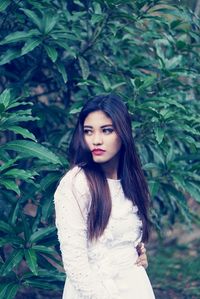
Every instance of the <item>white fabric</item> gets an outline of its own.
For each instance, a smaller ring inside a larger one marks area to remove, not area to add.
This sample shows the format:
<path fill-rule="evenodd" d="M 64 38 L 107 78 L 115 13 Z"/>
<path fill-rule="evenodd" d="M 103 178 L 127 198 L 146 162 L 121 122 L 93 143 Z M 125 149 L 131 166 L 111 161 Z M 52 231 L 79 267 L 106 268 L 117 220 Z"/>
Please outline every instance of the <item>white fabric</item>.
<path fill-rule="evenodd" d="M 78 167 L 73 167 L 62 179 L 55 193 L 54 197 L 56 216 L 56 223 L 64 267 L 67 276 L 63 294 L 63 299 L 155 299 L 152 288 L 145 270 L 142 266 L 134 265 L 138 257 L 136 247 L 141 239 L 141 222 L 137 214 L 137 208 L 125 197 L 119 180 L 108 180 L 112 201 L 112 210 L 108 224 L 102 236 L 96 241 L 91 242 L 87 240 L 87 217 L 91 199 L 85 175 L 83 171 Z"/>

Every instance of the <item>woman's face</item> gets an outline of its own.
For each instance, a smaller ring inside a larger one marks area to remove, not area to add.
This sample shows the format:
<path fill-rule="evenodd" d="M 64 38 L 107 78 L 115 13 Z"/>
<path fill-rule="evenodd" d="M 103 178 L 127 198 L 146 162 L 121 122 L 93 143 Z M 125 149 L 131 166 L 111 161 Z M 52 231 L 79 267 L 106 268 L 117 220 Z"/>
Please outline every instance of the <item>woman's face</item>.
<path fill-rule="evenodd" d="M 94 162 L 99 163 L 105 163 L 114 159 L 118 158 L 118 154 L 121 148 L 122 143 L 120 137 L 116 133 L 114 129 L 112 120 L 103 111 L 99 110 L 94 112 L 89 113 L 84 122 L 84 139 L 90 151 L 91 151 Z"/>

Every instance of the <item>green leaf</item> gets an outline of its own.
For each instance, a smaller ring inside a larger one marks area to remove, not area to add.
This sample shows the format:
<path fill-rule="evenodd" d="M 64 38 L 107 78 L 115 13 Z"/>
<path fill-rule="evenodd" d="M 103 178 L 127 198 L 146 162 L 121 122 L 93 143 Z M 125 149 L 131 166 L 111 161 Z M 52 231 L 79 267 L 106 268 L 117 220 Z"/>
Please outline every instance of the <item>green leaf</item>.
<path fill-rule="evenodd" d="M 18 186 L 15 181 L 11 180 L 13 179 L 8 179 L 2 178 L 0 182 L 0 184 L 4 186 L 6 189 L 14 191 L 16 193 L 18 194 L 16 195 L 20 195 L 20 190 Z"/>
<path fill-rule="evenodd" d="M 168 70 L 169 68 L 170 70 L 175 68 L 181 65 L 181 63 L 182 59 L 183 59 L 181 55 L 177 55 L 179 56 L 176 56 L 170 59 L 166 59 L 164 60 L 165 66 Z"/>
<path fill-rule="evenodd" d="M 57 40 L 56 34 L 55 36 L 55 38 L 53 34 L 50 36 L 54 38 L 54 45 L 55 44 L 59 46 L 59 47 L 64 48 L 67 52 L 69 49 L 70 53 L 72 50 L 68 47 L 70 46 L 66 43 L 65 39 L 64 41 L 61 40 Z M 75 53 L 72 55 L 75 59 L 76 58 L 76 54 Z"/>
<path fill-rule="evenodd" d="M 34 11 L 27 9 L 21 8 L 21 9 L 25 14 L 33 23 L 34 24 L 37 26 L 40 31 L 42 31 L 42 18 L 37 16 L 36 12 L 35 14 Z"/>
<path fill-rule="evenodd" d="M 161 144 L 163 140 L 164 136 L 164 132 L 165 133 L 163 128 L 159 127 L 156 127 L 154 130 L 156 139 L 159 145 L 160 144 Z"/>
<path fill-rule="evenodd" d="M 18 284 L 12 283 L 7 289 L 6 295 L 6 299 L 12 299 L 16 298 L 16 295 L 20 287 L 20 285 Z"/>
<path fill-rule="evenodd" d="M 24 112 L 24 116 L 19 115 L 19 112 L 18 115 L 12 114 L 10 115 L 12 116 L 8 116 L 3 122 L 2 120 L 1 129 L 4 130 L 9 130 L 10 126 L 14 126 L 19 124 L 19 122 L 24 122 L 38 120 L 38 117 L 34 117 L 30 115 L 26 115 L 25 109 Z"/>
<path fill-rule="evenodd" d="M 37 255 L 38 261 L 38 265 L 44 269 L 49 270 L 55 270 L 55 268 L 50 261 L 50 260 L 49 256 L 47 260 L 44 256 L 44 254 L 40 254 L 39 251 Z"/>
<path fill-rule="evenodd" d="M 62 281 L 64 282 L 66 278 L 66 274 L 61 272 L 59 272 L 56 270 L 50 270 L 38 268 L 38 273 L 39 279 L 44 278 L 48 280 L 49 281 L 55 281 L 57 280 Z M 33 276 L 34 275 L 30 272 L 26 272 L 22 277 L 22 280 L 24 280 L 28 278 L 32 278 Z"/>
<path fill-rule="evenodd" d="M 14 133 L 22 135 L 25 138 L 27 138 L 32 140 L 36 142 L 37 142 L 37 140 L 33 134 L 28 130 L 24 128 L 17 126 L 11 126 L 9 129 L 9 130 L 14 132 Z"/>
<path fill-rule="evenodd" d="M 119 88 L 120 87 L 126 85 L 126 82 L 121 82 L 117 83 L 111 86 L 112 91 Z"/>
<path fill-rule="evenodd" d="M 35 243 L 42 239 L 47 237 L 49 235 L 55 232 L 56 230 L 55 226 L 52 227 L 42 228 L 41 228 L 37 231 L 31 235 L 30 240 L 31 243 Z"/>
<path fill-rule="evenodd" d="M 106 92 L 110 91 L 111 89 L 111 85 L 109 80 L 107 76 L 102 73 L 100 73 L 99 76 L 99 78 L 103 85 Z"/>
<path fill-rule="evenodd" d="M 158 164 L 154 163 L 148 163 L 144 165 L 143 168 L 145 170 L 161 170 L 161 169 Z"/>
<path fill-rule="evenodd" d="M 28 37 L 29 38 L 36 35 L 37 36 L 39 32 L 38 31 L 33 29 L 34 30 L 26 31 L 19 31 L 13 32 L 6 36 L 3 41 L 0 42 L 0 45 L 8 44 L 10 43 L 14 43 L 24 41 L 26 41 Z"/>
<path fill-rule="evenodd" d="M 6 261 L 2 266 L 0 270 L 0 275 L 4 276 L 6 275 L 22 261 L 24 255 L 24 251 L 21 249 L 16 249 L 18 250 L 14 250 Z"/>
<path fill-rule="evenodd" d="M 24 240 L 21 238 L 14 235 L 10 235 L 12 236 L 5 236 L 2 238 L 0 238 L 0 247 L 5 246 L 3 245 L 9 244 L 21 246 L 24 246 Z"/>
<path fill-rule="evenodd" d="M 63 79 L 65 83 L 69 80 L 68 79 L 67 73 L 65 68 L 64 63 L 57 63 L 56 65 L 58 70 L 62 76 Z"/>
<path fill-rule="evenodd" d="M 55 26 L 58 20 L 58 16 L 57 15 L 53 15 L 48 13 L 45 13 L 43 21 L 44 21 L 44 32 L 46 35 L 50 33 Z"/>
<path fill-rule="evenodd" d="M 26 283 L 26 285 L 31 286 L 35 288 L 39 288 L 49 290 L 58 290 L 61 288 L 57 285 L 52 283 L 49 283 L 45 281 L 38 281 L 31 279 L 33 280 L 28 280 L 27 278 Z"/>
<path fill-rule="evenodd" d="M 34 179 L 34 176 L 38 175 L 38 173 L 34 171 L 31 171 L 17 168 L 13 168 L 4 172 L 2 176 L 5 177 L 9 177 L 25 180 L 30 179 Z"/>
<path fill-rule="evenodd" d="M 10 112 L 10 114 L 14 117 L 25 117 L 23 116 L 27 117 L 25 116 L 30 116 L 32 112 L 32 109 L 24 108 L 26 109 L 23 109 L 17 110 L 17 116 L 14 112 L 13 115 L 12 114 L 12 112 Z M 9 105 L 9 110 L 11 105 L 12 107 L 12 105 L 13 104 Z M 21 118 L 20 119 L 21 121 Z"/>
<path fill-rule="evenodd" d="M 61 260 L 59 256 L 57 254 L 56 256 L 51 254 L 46 253 L 45 256 L 43 253 L 43 257 L 47 260 L 52 263 L 53 261 L 53 268 L 51 268 L 55 270 L 56 265 L 57 266 L 61 266 L 62 267 L 63 265 Z M 40 252 L 39 255 L 41 256 Z"/>
<path fill-rule="evenodd" d="M 0 65 L 2 65 L 6 64 L 15 59 L 19 57 L 20 57 L 21 53 L 21 51 L 19 50 L 12 49 L 8 49 L 6 53 L 3 54 L 0 58 Z"/>
<path fill-rule="evenodd" d="M 196 201 L 200 203 L 200 188 L 199 188 L 194 184 L 191 182 L 187 182 L 186 184 L 186 188 L 185 188 Z"/>
<path fill-rule="evenodd" d="M 73 108 L 70 110 L 70 114 L 76 114 L 80 112 L 82 108 L 83 107 L 78 107 L 80 108 Z"/>
<path fill-rule="evenodd" d="M 4 171 L 4 170 L 13 166 L 15 166 L 15 162 L 19 159 L 17 158 L 13 159 L 11 159 L 7 162 L 5 163 L 0 166 L 0 172 Z"/>
<path fill-rule="evenodd" d="M 4 105 L 4 106 L 6 109 L 9 105 L 11 96 L 10 94 L 10 90 L 8 89 L 6 89 L 1 93 L 0 98 L 0 103 Z"/>
<path fill-rule="evenodd" d="M 32 248 L 28 248 L 30 249 L 24 249 L 25 257 L 27 264 L 32 272 L 33 272 L 34 275 L 38 275 L 38 270 L 37 257 L 34 249 Z"/>
<path fill-rule="evenodd" d="M 13 229 L 12 226 L 11 226 L 7 223 L 2 220 L 0 220 L 0 231 L 2 231 L 8 233 L 13 233 Z"/>
<path fill-rule="evenodd" d="M 7 10 L 6 9 L 9 5 L 11 2 L 11 0 L 1 0 L 0 3 L 0 12 L 5 11 L 3 10 Z"/>
<path fill-rule="evenodd" d="M 26 216 L 23 211 L 21 211 L 21 215 L 22 223 L 23 230 L 25 241 L 28 242 L 31 234 L 32 232 L 31 228 L 30 230 L 30 225 L 29 220 Z"/>
<path fill-rule="evenodd" d="M 58 56 L 58 54 L 57 50 L 53 47 L 48 45 L 44 45 L 45 51 L 46 49 L 47 54 L 53 63 L 57 60 Z"/>
<path fill-rule="evenodd" d="M 46 253 L 52 255 L 50 254 L 54 255 L 58 253 L 52 248 L 48 246 L 49 247 L 42 245 L 35 245 L 31 247 L 36 251 L 43 253 Z"/>
<path fill-rule="evenodd" d="M 4 105 L 0 103 L 0 116 L 5 110 L 5 106 Z"/>
<path fill-rule="evenodd" d="M 21 50 L 21 54 L 22 56 L 32 51 L 38 46 L 41 44 L 41 40 L 37 39 L 29 39 L 25 44 Z"/>
<path fill-rule="evenodd" d="M 1 283 L 0 294 L 0 298 L 5 299 L 9 298 L 11 299 L 15 298 L 15 296 L 19 288 L 19 285 L 12 282 L 8 282 L 10 283 Z"/>
<path fill-rule="evenodd" d="M 153 147 L 152 145 L 149 149 L 153 154 L 153 158 L 155 162 L 156 160 L 156 164 L 157 163 L 162 167 L 164 164 L 165 166 L 165 161 L 164 159 L 163 152 L 160 150 L 161 149 L 155 146 Z"/>
<path fill-rule="evenodd" d="M 43 202 L 42 205 L 42 218 L 41 216 L 42 221 L 47 222 L 49 217 L 52 215 L 53 207 L 54 209 L 53 203 L 53 199 L 52 194 L 49 195 L 47 191 L 47 196 L 45 197 Z"/>
<path fill-rule="evenodd" d="M 79 57 L 78 60 L 79 60 L 79 64 L 80 66 L 83 79 L 83 80 L 87 80 L 89 76 L 90 72 L 89 66 L 87 60 L 82 57 Z"/>
<path fill-rule="evenodd" d="M 41 190 L 45 191 L 48 187 L 52 185 L 53 183 L 58 182 L 59 178 L 60 178 L 60 174 L 57 172 L 53 173 L 50 173 L 43 178 L 42 179 L 40 182 L 40 184 Z"/>
<path fill-rule="evenodd" d="M 159 11 L 160 12 L 164 12 L 168 13 L 169 11 L 174 12 L 172 11 L 176 11 L 176 8 L 171 5 L 164 4 L 166 5 L 162 6 L 164 5 L 154 5 L 151 9 L 150 7 L 150 12 L 154 11 L 153 12 Z"/>
<path fill-rule="evenodd" d="M 176 19 L 178 20 L 174 20 L 170 23 L 170 27 L 173 29 L 176 28 L 176 27 L 181 25 L 183 21 L 184 20 L 180 20 Z"/>
<path fill-rule="evenodd" d="M 191 126 L 186 124 L 180 124 L 180 128 L 184 130 L 189 133 L 200 136 L 200 131 L 198 131 Z"/>
<path fill-rule="evenodd" d="M 41 145 L 32 141 L 16 140 L 17 141 L 12 141 L 7 143 L 7 144 L 1 146 L 0 149 L 3 148 L 1 149 L 11 150 L 19 153 L 23 156 L 21 157 L 34 157 L 45 161 L 50 163 L 57 164 L 61 164 L 61 162 L 57 156 L 52 152 L 48 149 Z"/>
<path fill-rule="evenodd" d="M 169 148 L 166 158 L 166 160 L 167 164 L 174 159 L 174 147 L 172 146 L 170 146 L 170 150 Z"/>
<path fill-rule="evenodd" d="M 10 223 L 13 225 L 15 225 L 15 224 L 17 221 L 18 217 L 18 213 L 21 206 L 20 207 L 20 203 L 19 200 L 16 204 L 16 206 L 15 206 L 10 219 Z"/>
<path fill-rule="evenodd" d="M 160 185 L 158 181 L 151 181 L 149 182 L 150 192 L 151 196 L 153 197 L 157 195 Z"/>
<path fill-rule="evenodd" d="M 0 288 L 0 298 L 2 298 L 3 299 L 7 297 L 5 297 L 7 289 L 9 288 L 12 283 L 1 283 Z"/>
<path fill-rule="evenodd" d="M 25 105 L 33 106 L 34 104 L 33 103 L 29 101 L 30 102 L 26 101 L 28 102 L 22 101 L 19 100 L 19 101 L 13 103 L 9 105 L 9 109 L 14 108 L 20 106 L 27 106 Z M 25 112 L 27 111 L 25 110 L 24 110 Z"/>
<path fill-rule="evenodd" d="M 155 76 L 157 75 L 151 75 L 153 76 L 149 76 L 142 81 L 142 83 L 139 87 L 140 90 L 143 90 L 147 88 L 153 84 L 157 77 Z"/>
<path fill-rule="evenodd" d="M 185 189 L 186 184 L 185 183 L 184 176 L 180 174 L 175 174 L 173 173 L 172 177 L 176 185 L 178 185 L 178 187 L 182 187 L 180 188 Z"/>

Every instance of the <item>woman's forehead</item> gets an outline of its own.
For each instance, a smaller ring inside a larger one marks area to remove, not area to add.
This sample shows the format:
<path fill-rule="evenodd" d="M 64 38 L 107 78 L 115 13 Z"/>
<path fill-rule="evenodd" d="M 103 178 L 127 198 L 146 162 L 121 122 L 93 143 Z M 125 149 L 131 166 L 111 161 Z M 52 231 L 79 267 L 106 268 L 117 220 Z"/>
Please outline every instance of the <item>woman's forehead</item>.
<path fill-rule="evenodd" d="M 84 121 L 84 126 L 88 125 L 92 125 L 93 124 L 102 126 L 103 125 L 111 125 L 113 124 L 112 120 L 105 112 L 101 110 L 97 110 L 97 111 L 90 112 L 86 117 Z"/>

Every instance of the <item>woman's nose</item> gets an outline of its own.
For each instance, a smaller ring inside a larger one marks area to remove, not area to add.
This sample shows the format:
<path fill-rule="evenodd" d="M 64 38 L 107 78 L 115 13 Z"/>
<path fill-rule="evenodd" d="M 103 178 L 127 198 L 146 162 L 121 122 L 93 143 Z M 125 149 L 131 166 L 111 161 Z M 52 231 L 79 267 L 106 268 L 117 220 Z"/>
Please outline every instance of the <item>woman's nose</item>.
<path fill-rule="evenodd" d="M 95 135 L 94 133 L 93 140 L 93 145 L 98 145 L 102 144 L 103 140 L 102 141 L 102 137 L 100 133 L 96 133 Z"/>

